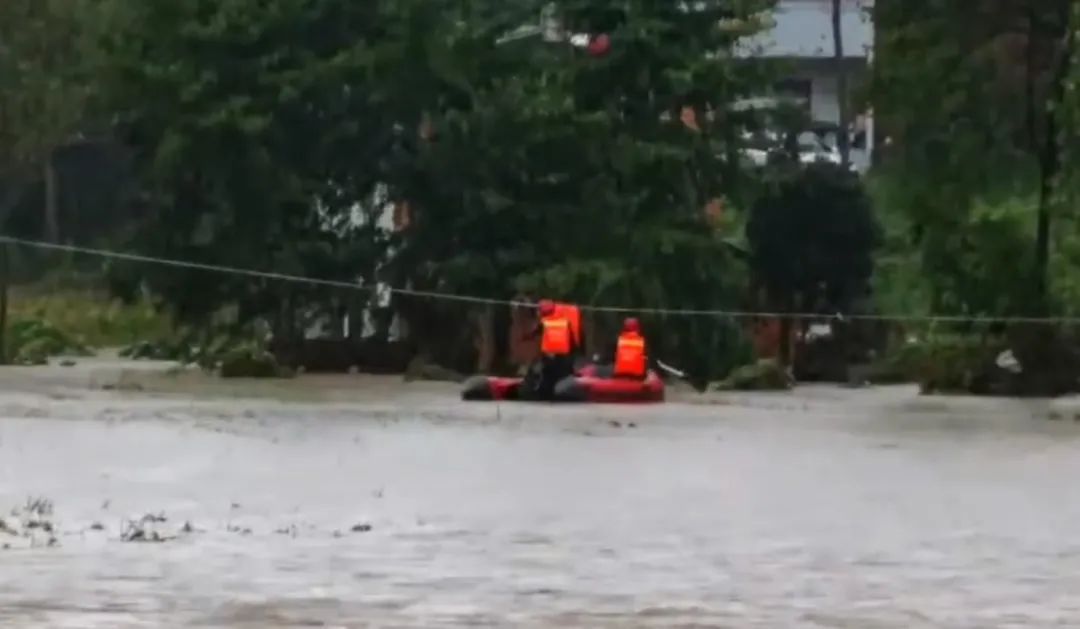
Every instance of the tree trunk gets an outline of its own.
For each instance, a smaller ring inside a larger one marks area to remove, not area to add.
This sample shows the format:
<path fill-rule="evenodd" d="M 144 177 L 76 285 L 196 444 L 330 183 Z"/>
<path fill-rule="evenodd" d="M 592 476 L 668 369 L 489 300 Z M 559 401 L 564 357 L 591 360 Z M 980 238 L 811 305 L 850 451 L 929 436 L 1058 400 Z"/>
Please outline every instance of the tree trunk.
<path fill-rule="evenodd" d="M 59 242 L 59 179 L 54 160 L 51 154 L 46 157 L 44 164 L 45 208 L 44 206 L 45 220 L 46 240 L 55 243 Z"/>
<path fill-rule="evenodd" d="M 1070 26 L 1070 3 L 1063 0 L 1061 4 L 1061 45 L 1060 56 L 1052 78 L 1049 96 L 1042 105 L 1045 119 L 1041 142 L 1037 143 L 1039 170 L 1039 192 L 1035 250 L 1034 280 L 1040 313 L 1045 313 L 1049 307 L 1049 257 L 1052 207 L 1055 182 L 1061 168 L 1061 151 L 1058 115 L 1065 92 L 1065 83 L 1071 66 L 1075 43 L 1073 30 Z M 1035 39 L 1035 23 L 1032 27 L 1032 39 Z"/>
<path fill-rule="evenodd" d="M 849 133 L 850 119 L 847 69 L 844 54 L 844 44 L 842 26 L 843 0 L 832 0 L 832 26 L 834 45 L 834 63 L 837 76 L 838 122 L 839 130 L 837 136 L 838 148 L 842 166 L 846 169 L 850 163 L 850 137 Z"/>

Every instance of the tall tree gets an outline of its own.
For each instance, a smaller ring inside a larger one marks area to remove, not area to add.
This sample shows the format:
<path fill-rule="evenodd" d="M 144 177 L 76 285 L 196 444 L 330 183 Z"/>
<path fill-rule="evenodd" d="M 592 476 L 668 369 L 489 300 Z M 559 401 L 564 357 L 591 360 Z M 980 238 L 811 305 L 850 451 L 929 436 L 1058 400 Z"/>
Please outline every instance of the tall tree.
<path fill-rule="evenodd" d="M 731 307 L 739 295 L 733 280 L 736 263 L 721 234 L 710 228 L 705 210 L 740 198 L 742 175 L 736 158 L 744 115 L 730 105 L 766 85 L 760 66 L 734 58 L 735 43 L 762 28 L 761 13 L 768 2 L 663 4 L 641 0 L 630 2 L 552 2 L 560 31 L 593 39 L 583 48 L 538 39 L 497 47 L 498 30 L 465 27 L 462 38 L 438 57 L 457 68 L 465 88 L 432 109 L 436 140 L 421 143 L 401 191 L 415 209 L 416 220 L 398 260 L 413 281 L 452 290 L 509 296 L 522 289 L 581 301 L 660 306 Z M 673 344 L 695 345 L 687 330 L 681 339 Z M 668 322 L 669 331 L 683 324 Z"/>
<path fill-rule="evenodd" d="M 258 268 L 356 281 L 369 274 L 378 248 L 373 219 L 345 221 L 355 210 L 374 211 L 368 202 L 378 180 L 378 163 L 388 134 L 380 111 L 371 104 L 379 97 L 370 85 L 381 3 L 238 0 L 224 3 L 176 3 L 163 0 L 117 0 L 105 41 L 107 107 L 116 113 L 119 132 L 137 153 L 146 201 L 145 218 L 131 246 L 159 255 L 228 266 Z M 145 268 L 121 270 L 132 280 L 145 281 L 182 319 L 203 320 L 224 305 L 237 305 L 243 321 L 258 315 L 270 316 L 289 329 L 292 317 L 278 317 L 282 304 L 294 303 L 307 290 L 223 275 L 210 282 L 204 273 Z"/>
<path fill-rule="evenodd" d="M 1070 58 L 1066 28 L 1069 0 L 1026 0 L 1005 5 L 987 0 L 961 4 L 937 0 L 927 3 L 877 3 L 878 53 L 874 68 L 875 109 L 880 123 L 892 140 L 885 172 L 893 174 L 892 199 L 907 209 L 915 239 L 923 250 L 924 270 L 933 281 L 938 309 L 984 314 L 1044 311 L 1052 300 L 1045 281 L 1052 237 L 1051 224 L 1058 145 L 1055 131 L 1063 62 Z M 1014 252 L 1008 259 L 1000 255 L 1002 248 Z M 1015 272 L 1023 266 L 1022 280 Z"/>
<path fill-rule="evenodd" d="M 46 223 L 56 225 L 56 186 L 52 155 L 57 147 L 71 138 L 85 120 L 85 103 L 92 90 L 87 61 L 97 5 L 87 0 L 11 0 L 0 3 L 0 101 L 0 233 L 7 233 L 11 225 L 9 218 L 28 188 L 36 182 L 44 180 L 48 199 L 54 201 L 36 209 L 46 214 Z M 0 360 L 4 359 L 4 338 L 7 314 L 7 293 L 12 263 L 10 246 L 0 244 Z"/>

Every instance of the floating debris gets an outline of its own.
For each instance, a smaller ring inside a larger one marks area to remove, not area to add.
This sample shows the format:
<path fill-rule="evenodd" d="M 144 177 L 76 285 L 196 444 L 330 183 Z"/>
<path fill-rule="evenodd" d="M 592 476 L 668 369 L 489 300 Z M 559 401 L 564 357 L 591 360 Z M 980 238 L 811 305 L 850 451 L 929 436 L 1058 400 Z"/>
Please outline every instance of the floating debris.
<path fill-rule="evenodd" d="M 59 545 L 56 535 L 57 527 L 52 519 L 53 511 L 53 502 L 44 498 L 29 497 L 21 508 L 17 507 L 12 509 L 9 517 L 0 519 L 0 533 L 19 540 L 18 546 L 31 548 L 48 547 L 55 547 Z M 7 549 L 12 548 L 12 543 L 5 543 Z"/>
<path fill-rule="evenodd" d="M 251 535 L 253 532 L 251 528 L 247 527 L 241 527 L 233 524 L 229 524 L 226 529 L 228 532 L 237 534 L 245 536 Z"/>
<path fill-rule="evenodd" d="M 126 542 L 157 543 L 169 541 L 176 538 L 176 535 L 169 535 L 159 531 L 155 525 L 166 522 L 167 518 L 163 514 L 148 514 L 137 520 L 130 520 L 126 521 L 121 532 L 120 540 Z"/>
<path fill-rule="evenodd" d="M 351 528 L 351 532 L 356 533 L 364 533 L 372 531 L 373 528 L 371 524 L 367 523 L 358 523 Z"/>

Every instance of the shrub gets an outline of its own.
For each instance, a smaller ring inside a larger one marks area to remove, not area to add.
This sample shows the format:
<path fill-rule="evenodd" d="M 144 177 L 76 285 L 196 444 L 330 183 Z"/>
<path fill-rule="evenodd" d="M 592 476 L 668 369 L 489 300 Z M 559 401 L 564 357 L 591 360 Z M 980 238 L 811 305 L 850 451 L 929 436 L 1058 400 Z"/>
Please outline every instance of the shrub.
<path fill-rule="evenodd" d="M 785 367 L 778 361 L 774 359 L 762 359 L 752 364 L 737 368 L 724 380 L 716 384 L 714 389 L 724 391 L 764 391 L 789 390 L 794 384 L 792 379 Z"/>

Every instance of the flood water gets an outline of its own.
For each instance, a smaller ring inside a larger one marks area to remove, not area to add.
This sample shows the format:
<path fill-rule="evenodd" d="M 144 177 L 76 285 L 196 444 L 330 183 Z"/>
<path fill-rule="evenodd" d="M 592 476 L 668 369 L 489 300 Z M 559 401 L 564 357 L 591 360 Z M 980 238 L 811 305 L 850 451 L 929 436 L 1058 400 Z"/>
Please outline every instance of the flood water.
<path fill-rule="evenodd" d="M 0 533 L 0 627 L 193 627 L 806 627 L 897 628 L 1080 627 L 1080 414 L 1080 403 L 919 398 L 906 388 L 858 391 L 811 389 L 787 396 L 744 396 L 709 405 L 679 404 L 640 408 L 467 405 L 437 394 L 366 404 L 331 405 L 141 398 L 88 393 L 66 396 L 0 394 L 0 515 L 18 527 L 18 509 L 34 496 L 51 500 L 55 545 L 40 536 Z M 165 542 L 122 542 L 130 524 L 148 513 L 165 517 L 152 525 Z"/>

